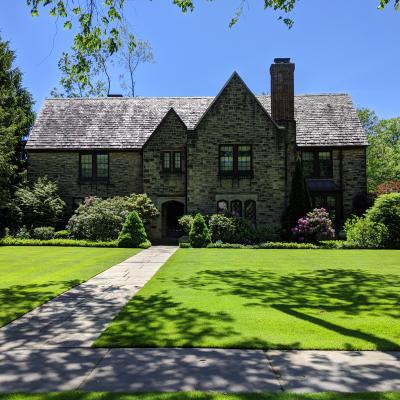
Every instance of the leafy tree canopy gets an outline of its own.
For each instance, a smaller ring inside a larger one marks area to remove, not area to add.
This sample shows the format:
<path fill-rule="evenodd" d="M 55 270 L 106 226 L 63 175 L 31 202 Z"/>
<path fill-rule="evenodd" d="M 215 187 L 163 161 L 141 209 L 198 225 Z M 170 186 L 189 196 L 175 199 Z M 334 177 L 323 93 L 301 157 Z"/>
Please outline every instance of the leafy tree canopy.
<path fill-rule="evenodd" d="M 124 10 L 127 4 L 127 0 L 26 0 L 32 16 L 38 16 L 41 10 L 45 9 L 52 16 L 61 20 L 65 28 L 75 30 L 71 56 L 69 56 L 69 74 L 78 80 L 81 89 L 92 88 L 93 84 L 90 78 L 93 73 L 93 69 L 99 68 L 100 62 L 97 55 L 106 53 L 111 55 L 119 51 L 123 43 L 121 39 L 122 29 L 125 24 L 124 17 Z M 274 10 L 281 14 L 277 17 L 289 27 L 293 26 L 293 20 L 289 17 L 296 4 L 296 0 L 261 0 L 265 9 Z M 201 0 L 172 0 L 172 3 L 181 9 L 183 13 L 195 10 L 195 5 Z M 229 24 L 232 27 L 239 19 L 247 0 L 237 0 L 237 9 Z M 383 9 L 390 4 L 394 5 L 395 9 L 399 10 L 400 0 L 378 0 L 378 8 Z"/>
<path fill-rule="evenodd" d="M 374 111 L 364 108 L 357 111 L 368 138 L 369 144 L 367 151 L 367 173 L 369 190 L 375 191 L 378 185 L 391 181 L 400 181 L 400 117 L 388 119 L 383 119 L 379 120 Z"/>

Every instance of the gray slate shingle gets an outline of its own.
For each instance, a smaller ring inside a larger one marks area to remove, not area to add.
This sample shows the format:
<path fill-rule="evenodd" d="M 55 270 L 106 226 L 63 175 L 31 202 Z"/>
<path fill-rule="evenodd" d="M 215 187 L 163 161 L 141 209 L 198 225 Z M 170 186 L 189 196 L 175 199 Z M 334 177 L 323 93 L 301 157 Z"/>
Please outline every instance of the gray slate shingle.
<path fill-rule="evenodd" d="M 139 98 L 102 98 L 46 99 L 34 126 L 27 144 L 28 149 L 140 149 L 172 106 L 190 130 L 194 127 L 214 98 L 210 97 L 167 97 Z M 297 145 L 302 146 L 334 146 L 367 145 L 367 140 L 349 96 L 345 94 L 329 94 L 325 95 L 299 95 L 295 97 L 295 106 L 297 126 Z M 270 113 L 270 96 L 257 96 L 262 105 Z"/>

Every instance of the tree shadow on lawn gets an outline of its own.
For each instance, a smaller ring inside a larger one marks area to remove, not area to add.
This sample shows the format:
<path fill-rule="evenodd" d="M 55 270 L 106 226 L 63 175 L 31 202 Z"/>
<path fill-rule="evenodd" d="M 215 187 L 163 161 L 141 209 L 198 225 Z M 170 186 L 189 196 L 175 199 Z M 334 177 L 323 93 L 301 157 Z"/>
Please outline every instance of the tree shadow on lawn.
<path fill-rule="evenodd" d="M 172 298 L 166 289 L 158 293 L 147 296 L 137 295 L 127 304 L 94 344 L 94 347 L 203 347 L 210 347 L 210 339 L 223 339 L 230 338 L 232 342 L 232 348 L 269 348 L 272 344 L 257 338 L 250 338 L 245 341 L 241 341 L 242 335 L 234 329 L 235 321 L 227 312 L 211 312 L 192 307 L 188 307 Z M 293 342 L 293 346 L 298 345 Z"/>
<path fill-rule="evenodd" d="M 351 338 L 358 338 L 373 344 L 377 350 L 390 350 L 399 349 L 400 344 L 384 338 L 377 336 L 370 332 L 363 332 L 356 329 L 350 329 L 328 321 L 317 315 L 332 312 L 339 312 L 346 318 L 384 316 L 396 319 L 400 318 L 400 277 L 396 275 L 386 275 L 367 272 L 362 270 L 334 269 L 327 268 L 283 275 L 269 271 L 258 271 L 250 269 L 226 270 L 205 270 L 197 272 L 189 279 L 174 278 L 174 282 L 181 287 L 189 287 L 201 291 L 209 291 L 222 296 L 229 295 L 238 296 L 249 300 L 246 307 L 270 307 L 299 319 L 310 322 L 321 327 Z M 352 344 L 347 344 L 349 350 L 353 349 Z M 311 310 L 311 315 L 301 310 Z"/>
<path fill-rule="evenodd" d="M 15 285 L 4 288 L 0 288 L 0 303 L 1 307 L 0 312 L 0 328 L 5 325 L 55 297 L 67 290 L 72 288 L 82 283 L 82 280 L 76 280 L 60 281 L 52 281 L 40 284 Z"/>

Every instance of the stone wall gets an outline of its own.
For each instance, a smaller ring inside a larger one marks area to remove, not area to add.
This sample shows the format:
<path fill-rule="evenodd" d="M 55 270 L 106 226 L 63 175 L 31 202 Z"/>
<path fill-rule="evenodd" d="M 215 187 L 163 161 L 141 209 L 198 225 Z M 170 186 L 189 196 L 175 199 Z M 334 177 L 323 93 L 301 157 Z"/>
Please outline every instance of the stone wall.
<path fill-rule="evenodd" d="M 344 218 L 351 214 L 353 207 L 353 201 L 356 195 L 367 195 L 366 162 L 366 148 L 345 148 L 343 151 L 343 206 Z"/>
<path fill-rule="evenodd" d="M 82 183 L 79 179 L 79 152 L 59 151 L 29 151 L 28 177 L 29 181 L 34 181 L 40 176 L 46 176 L 58 182 L 60 193 L 70 212 L 74 198 L 83 198 L 89 196 L 110 197 L 120 195 L 128 195 L 132 193 L 139 193 L 143 192 L 142 178 L 142 158 L 140 152 L 136 151 L 109 151 L 109 183 L 103 182 Z"/>
<path fill-rule="evenodd" d="M 285 205 L 285 133 L 277 129 L 257 101 L 238 76 L 234 75 L 213 104 L 195 131 L 188 134 L 188 184 L 187 207 L 189 212 L 215 213 L 217 209 L 217 199 L 237 197 L 241 200 L 247 199 L 257 199 L 257 223 L 264 224 L 279 224 Z M 219 148 L 220 144 L 252 144 L 254 178 L 233 178 L 219 177 Z"/>
<path fill-rule="evenodd" d="M 163 204 L 169 201 L 178 201 L 185 204 L 186 194 L 186 143 L 187 133 L 185 125 L 173 110 L 170 110 L 157 129 L 145 145 L 143 151 L 143 184 L 144 192 L 148 194 L 161 212 Z M 182 171 L 178 172 L 163 172 L 162 167 L 162 155 L 166 150 L 172 153 L 180 150 L 182 158 Z M 152 238 L 159 239 L 162 235 L 163 216 L 161 215 L 152 222 L 150 234 Z"/>

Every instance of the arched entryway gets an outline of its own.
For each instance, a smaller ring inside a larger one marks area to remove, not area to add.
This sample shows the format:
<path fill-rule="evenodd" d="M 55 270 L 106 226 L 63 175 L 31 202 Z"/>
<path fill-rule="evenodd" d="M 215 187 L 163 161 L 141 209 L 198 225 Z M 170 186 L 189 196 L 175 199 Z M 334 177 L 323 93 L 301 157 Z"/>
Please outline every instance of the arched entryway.
<path fill-rule="evenodd" d="M 162 227 L 163 237 L 176 238 L 182 236 L 182 230 L 178 222 L 179 218 L 184 215 L 184 204 L 178 201 L 173 200 L 167 202 L 162 205 L 162 221 L 163 225 Z"/>

